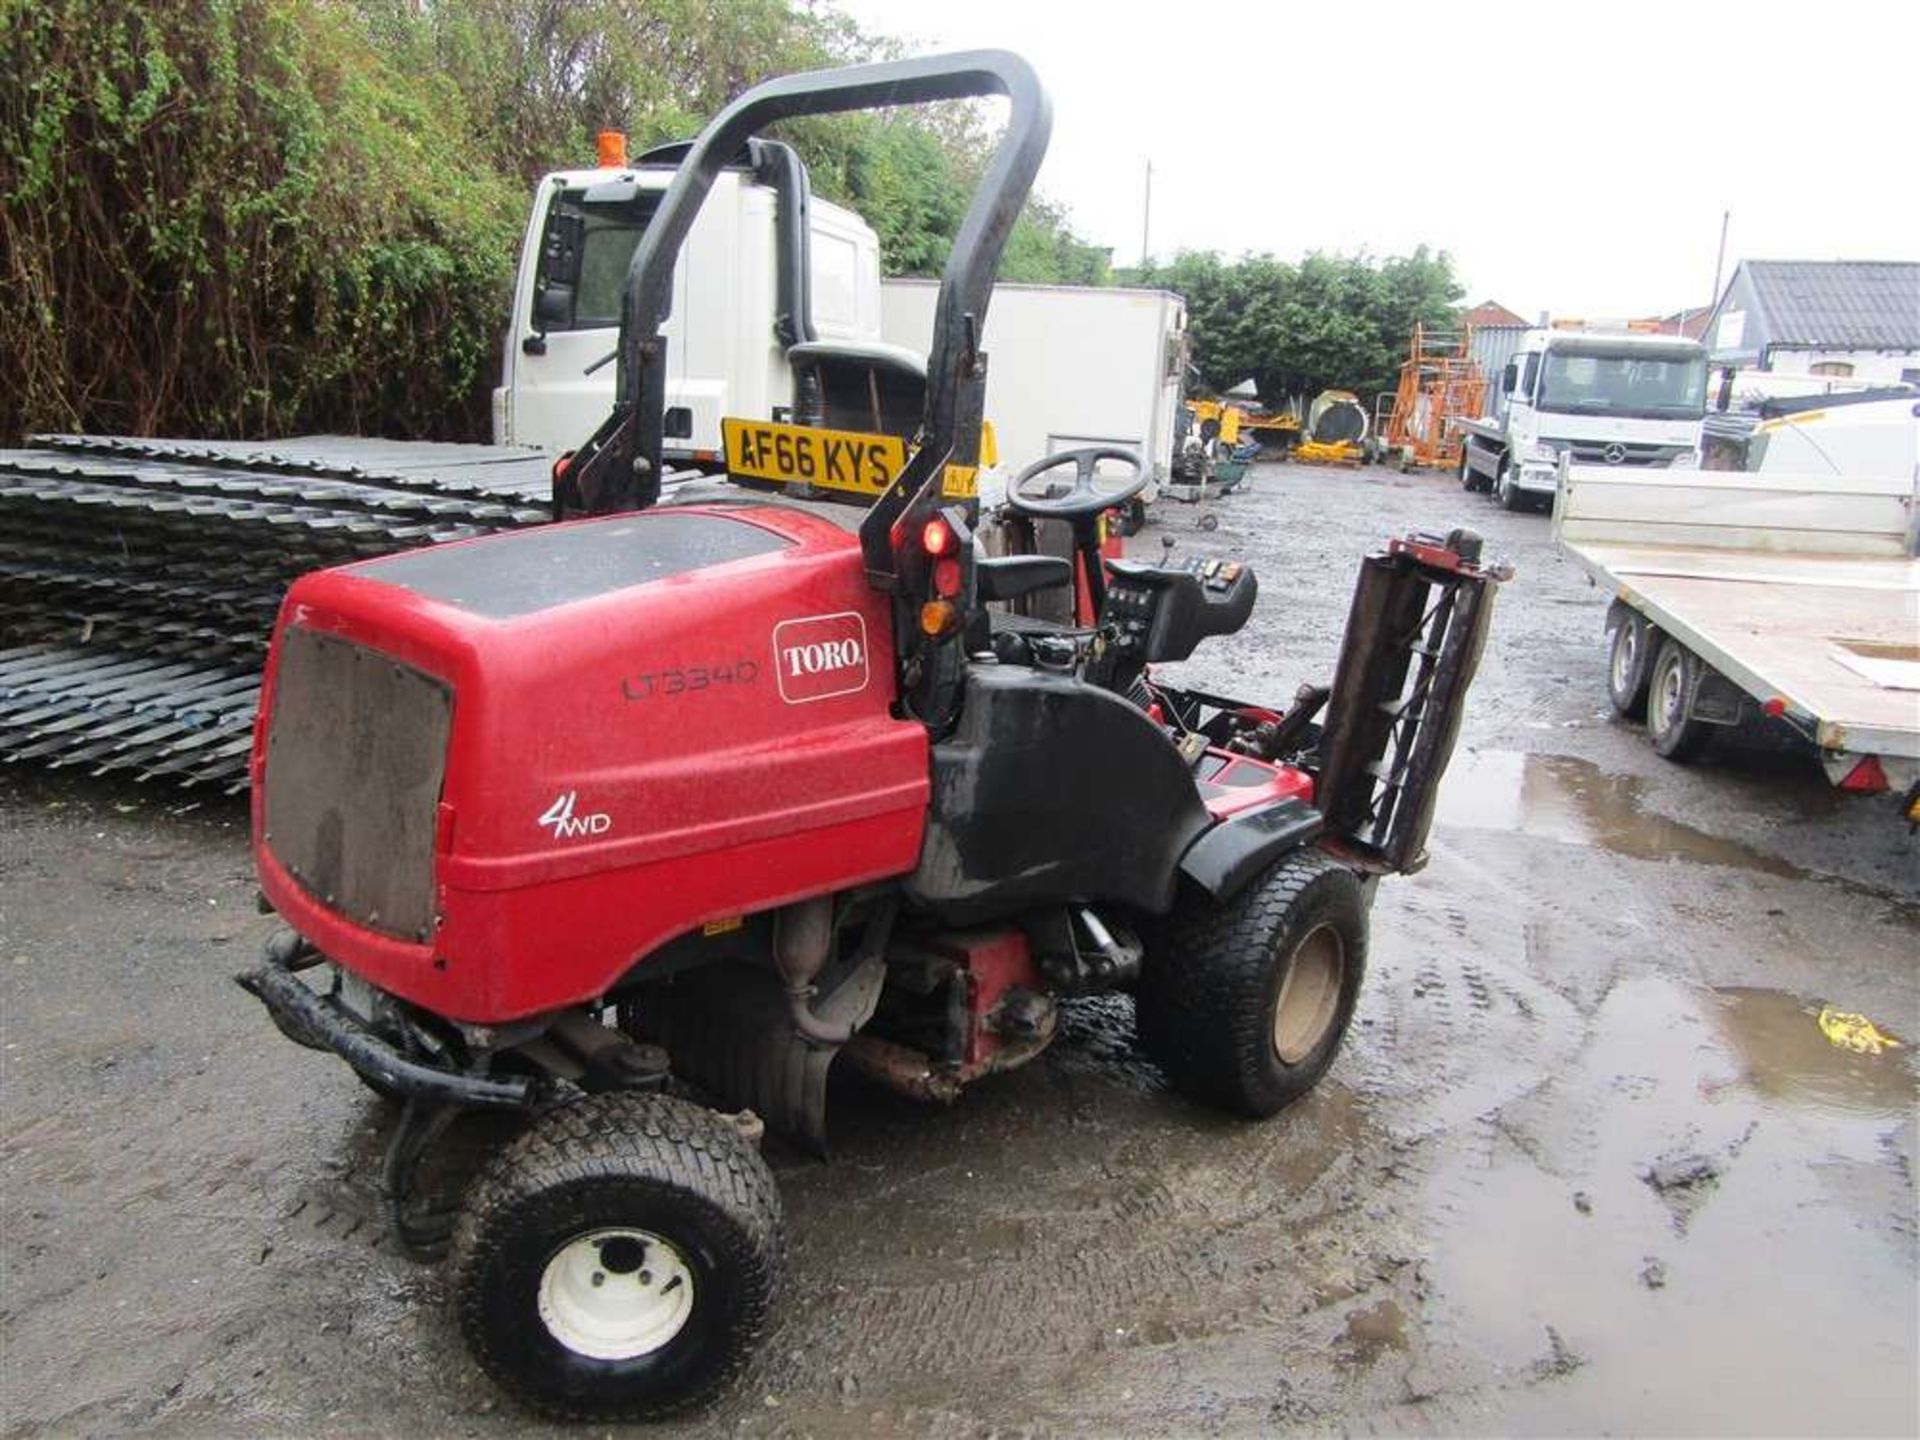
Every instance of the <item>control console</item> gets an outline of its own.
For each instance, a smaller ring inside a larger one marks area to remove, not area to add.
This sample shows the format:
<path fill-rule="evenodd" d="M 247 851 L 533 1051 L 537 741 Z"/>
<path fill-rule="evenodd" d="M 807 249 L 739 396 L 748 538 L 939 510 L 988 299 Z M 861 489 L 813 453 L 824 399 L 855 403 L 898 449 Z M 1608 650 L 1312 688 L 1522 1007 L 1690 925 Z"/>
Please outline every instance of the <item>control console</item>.
<path fill-rule="evenodd" d="M 1250 616 L 1258 590 L 1253 568 L 1243 563 L 1216 557 L 1194 556 L 1177 565 L 1156 565 L 1130 560 L 1109 560 L 1107 593 L 1101 615 L 1102 649 L 1089 667 L 1088 679 L 1115 688 L 1124 688 L 1147 663 L 1188 659 L 1203 638 L 1237 632 Z"/>

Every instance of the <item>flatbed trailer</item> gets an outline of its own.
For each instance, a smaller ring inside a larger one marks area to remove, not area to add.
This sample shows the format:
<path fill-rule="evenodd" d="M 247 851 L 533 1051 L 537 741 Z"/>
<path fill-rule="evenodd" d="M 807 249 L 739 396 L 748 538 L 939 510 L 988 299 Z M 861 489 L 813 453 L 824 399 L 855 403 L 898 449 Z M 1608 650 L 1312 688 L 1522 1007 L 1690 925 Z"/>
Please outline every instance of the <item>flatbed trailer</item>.
<path fill-rule="evenodd" d="M 1920 819 L 1920 585 L 1914 479 L 1575 466 L 1562 463 L 1553 521 L 1556 536 L 1571 557 L 1616 598 L 1608 616 L 1610 699 L 1621 714 L 1645 716 L 1656 751 L 1680 761 L 1696 754 L 1715 730 L 1765 715 L 1779 720 L 1815 746 L 1830 780 L 1848 790 L 1899 792 L 1909 818 Z"/>

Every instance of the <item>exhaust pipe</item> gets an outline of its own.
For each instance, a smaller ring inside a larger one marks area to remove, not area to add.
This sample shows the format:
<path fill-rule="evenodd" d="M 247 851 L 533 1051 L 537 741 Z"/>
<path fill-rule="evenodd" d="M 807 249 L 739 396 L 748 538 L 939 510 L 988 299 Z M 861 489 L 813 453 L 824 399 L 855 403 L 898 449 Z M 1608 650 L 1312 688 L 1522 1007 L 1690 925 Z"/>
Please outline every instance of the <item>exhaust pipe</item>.
<path fill-rule="evenodd" d="M 783 982 L 789 1015 L 795 1031 L 809 1041 L 826 1046 L 842 1046 L 854 1035 L 858 1022 L 852 1020 L 835 1022 L 822 1019 L 811 1010 L 817 980 L 833 949 L 833 900 L 829 895 L 787 905 L 776 917 L 773 944 L 774 965 Z M 883 949 L 891 931 L 896 902 L 890 898 L 882 901 L 868 922 L 855 969 L 874 961 Z"/>

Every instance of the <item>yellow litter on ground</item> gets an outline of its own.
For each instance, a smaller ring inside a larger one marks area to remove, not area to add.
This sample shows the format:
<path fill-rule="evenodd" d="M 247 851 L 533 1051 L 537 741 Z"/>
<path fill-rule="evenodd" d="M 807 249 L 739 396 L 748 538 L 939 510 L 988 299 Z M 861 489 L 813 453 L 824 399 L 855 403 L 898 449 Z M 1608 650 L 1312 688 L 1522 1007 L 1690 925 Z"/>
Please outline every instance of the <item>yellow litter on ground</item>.
<path fill-rule="evenodd" d="M 1860 1014 L 1839 1012 L 1823 1005 L 1818 1018 L 1818 1025 L 1829 1041 L 1836 1046 L 1848 1049 L 1858 1053 L 1879 1055 L 1884 1049 L 1899 1048 L 1900 1042 L 1878 1030 L 1868 1018 Z"/>

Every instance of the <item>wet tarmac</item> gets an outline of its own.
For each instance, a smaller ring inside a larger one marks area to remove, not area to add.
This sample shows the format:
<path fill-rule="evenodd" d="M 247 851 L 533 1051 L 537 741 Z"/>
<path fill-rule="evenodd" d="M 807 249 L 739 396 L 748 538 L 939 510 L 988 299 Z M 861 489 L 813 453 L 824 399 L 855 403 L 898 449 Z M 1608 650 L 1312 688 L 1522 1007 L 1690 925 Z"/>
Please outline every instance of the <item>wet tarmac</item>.
<path fill-rule="evenodd" d="M 1660 761 L 1605 705 L 1600 596 L 1552 549 L 1544 516 L 1503 514 L 1438 477 L 1260 467 L 1203 533 L 1198 508 L 1167 504 L 1135 547 L 1230 554 L 1256 563 L 1263 593 L 1254 625 L 1184 667 L 1191 678 L 1262 698 L 1330 672 L 1358 551 L 1391 531 L 1474 522 L 1520 571 L 1501 605 L 1423 874 L 1381 887 L 1370 972 L 1349 1047 L 1317 1094 L 1269 1124 L 1228 1122 L 1177 1099 L 1132 1047 L 1129 1000 L 1078 1001 L 1048 1054 L 939 1111 L 836 1083 L 831 1164 L 771 1149 L 788 1207 L 794 1257 L 774 1333 L 746 1384 L 713 1412 L 658 1433 L 922 1435 L 1594 1432 L 1912 1434 L 1920 1429 L 1915 1040 L 1920 1040 L 1920 853 L 1885 804 L 1834 795 L 1813 763 L 1767 735 L 1738 740 L 1685 770 Z M 288 1046 L 230 981 L 269 929 L 252 911 L 243 808 L 163 791 L 0 771 L 0 1404 L 7 1434 L 542 1433 L 482 1380 L 453 1332 L 438 1271 L 405 1262 L 382 1237 L 373 1174 L 390 1115 L 338 1065 Z M 1873 1055 L 1836 1047 L 1817 1023 L 1823 1007 L 1864 1014 L 1903 1044 Z"/>

